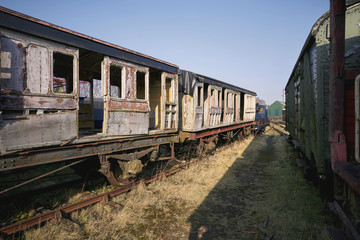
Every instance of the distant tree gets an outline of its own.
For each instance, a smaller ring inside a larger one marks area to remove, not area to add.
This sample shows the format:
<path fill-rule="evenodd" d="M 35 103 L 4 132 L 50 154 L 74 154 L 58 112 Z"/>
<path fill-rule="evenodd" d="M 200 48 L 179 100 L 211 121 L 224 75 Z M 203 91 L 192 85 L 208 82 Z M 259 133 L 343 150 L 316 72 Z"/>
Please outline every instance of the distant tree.
<path fill-rule="evenodd" d="M 256 97 L 256 103 L 262 105 L 266 105 L 266 104 L 265 100 L 261 99 L 258 97 Z"/>

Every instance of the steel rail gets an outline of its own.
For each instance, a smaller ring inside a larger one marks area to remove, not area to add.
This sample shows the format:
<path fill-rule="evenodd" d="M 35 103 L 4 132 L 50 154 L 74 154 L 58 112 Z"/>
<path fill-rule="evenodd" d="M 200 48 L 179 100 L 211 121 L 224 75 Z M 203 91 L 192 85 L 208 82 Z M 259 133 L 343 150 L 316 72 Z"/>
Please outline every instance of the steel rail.
<path fill-rule="evenodd" d="M 273 126 L 274 125 L 278 125 L 273 123 L 272 122 L 273 125 L 269 125 L 272 127 L 270 128 L 272 128 L 276 131 L 281 135 L 287 138 L 289 137 L 289 135 L 285 133 L 279 129 L 278 129 Z"/>

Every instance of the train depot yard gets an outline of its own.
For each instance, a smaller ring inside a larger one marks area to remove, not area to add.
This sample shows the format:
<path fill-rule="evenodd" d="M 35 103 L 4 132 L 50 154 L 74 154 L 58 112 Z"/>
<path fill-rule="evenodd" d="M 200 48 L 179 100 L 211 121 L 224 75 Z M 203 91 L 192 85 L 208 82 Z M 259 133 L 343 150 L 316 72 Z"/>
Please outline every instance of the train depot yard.
<path fill-rule="evenodd" d="M 330 10 L 322 15 L 314 24 L 287 81 L 283 94 L 287 100 L 267 106 L 254 91 L 203 74 L 182 69 L 176 65 L 0 6 L 0 237 L 6 239 L 281 239 L 360 239 L 360 0 L 330 0 Z M 242 80 L 240 73 L 233 76 Z"/>
<path fill-rule="evenodd" d="M 269 239 L 272 235 L 274 239 L 331 239 L 329 228 L 334 226 L 334 217 L 327 208 L 327 202 L 321 199 L 318 192 L 311 182 L 304 180 L 302 170 L 295 164 L 299 155 L 288 142 L 287 139 L 268 126 L 263 134 L 246 138 L 218 148 L 213 152 L 176 174 L 156 181 L 146 186 L 142 185 L 138 186 L 131 192 L 111 198 L 108 203 L 100 203 L 66 215 L 56 224 L 49 222 L 40 228 L 36 227 L 14 236 L 22 236 L 26 239 L 52 238 L 59 239 L 201 239 Z M 80 189 L 69 190 L 66 197 L 70 203 L 93 194 Z M 100 187 L 98 193 L 105 189 Z"/>

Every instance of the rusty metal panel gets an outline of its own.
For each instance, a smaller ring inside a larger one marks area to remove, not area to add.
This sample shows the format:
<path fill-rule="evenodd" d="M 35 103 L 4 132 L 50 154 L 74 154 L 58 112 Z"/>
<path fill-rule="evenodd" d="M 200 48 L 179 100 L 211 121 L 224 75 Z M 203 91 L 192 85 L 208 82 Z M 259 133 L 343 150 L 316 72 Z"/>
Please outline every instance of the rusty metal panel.
<path fill-rule="evenodd" d="M 50 59 L 50 54 L 48 49 L 44 47 L 32 44 L 28 46 L 27 51 L 26 62 L 27 62 L 26 66 L 27 70 L 27 87 L 31 93 L 36 93 L 47 94 L 50 90 L 50 74 L 51 76 L 50 68 L 51 64 Z"/>
<path fill-rule="evenodd" d="M 330 50 L 331 48 L 330 57 L 329 80 L 330 91 L 329 100 L 330 98 L 329 111 L 329 121 L 330 131 L 329 136 L 331 140 L 331 159 L 333 168 L 336 161 L 340 161 L 347 162 L 347 151 L 344 130 L 344 64 L 345 60 L 344 56 L 345 52 L 345 5 L 344 1 L 336 0 L 331 0 L 330 5 L 331 9 L 330 14 Z"/>
<path fill-rule="evenodd" d="M 0 84 L 2 89 L 9 89 L 21 92 L 23 91 L 24 85 L 23 78 L 24 80 L 24 58 L 25 54 L 24 47 L 22 42 L 18 40 L 11 39 L 3 35 L 0 35 L 0 69 L 1 67 L 0 76 Z"/>
<path fill-rule="evenodd" d="M 44 113 L 38 114 L 28 114 L 23 116 L 23 119 L 17 119 L 9 120 L 3 119 L 0 123 L 0 140 L 1 154 L 13 151 L 30 148 L 44 146 L 59 144 L 70 139 L 73 139 L 77 137 L 77 116 L 76 111 L 68 111 L 66 112 L 57 112 L 45 114 Z"/>

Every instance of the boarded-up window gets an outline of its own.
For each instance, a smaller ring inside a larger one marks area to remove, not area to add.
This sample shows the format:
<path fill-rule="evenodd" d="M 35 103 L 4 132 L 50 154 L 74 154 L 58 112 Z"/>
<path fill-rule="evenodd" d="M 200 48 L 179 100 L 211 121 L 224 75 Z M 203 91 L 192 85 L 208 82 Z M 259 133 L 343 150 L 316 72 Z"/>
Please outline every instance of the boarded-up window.
<path fill-rule="evenodd" d="M 31 93 L 37 93 L 46 94 L 49 92 L 50 74 L 50 67 L 51 65 L 49 59 L 49 52 L 47 48 L 39 46 L 34 45 L 30 45 L 28 48 L 26 57 L 27 77 L 27 87 Z"/>
<path fill-rule="evenodd" d="M 139 99 L 145 99 L 145 75 L 147 75 L 143 72 L 137 71 L 136 74 L 136 98 Z"/>
<path fill-rule="evenodd" d="M 73 61 L 74 57 L 71 55 L 64 54 L 60 52 L 54 52 L 53 55 L 53 92 L 56 93 L 72 93 L 73 91 Z"/>
<path fill-rule="evenodd" d="M 0 84 L 2 89 L 10 89 L 19 91 L 23 91 L 23 69 L 24 65 L 23 63 L 24 49 L 22 48 L 23 44 L 20 42 L 4 37 L 0 37 L 0 65 L 1 69 L 0 74 Z"/>
<path fill-rule="evenodd" d="M 123 98 L 122 93 L 122 86 L 123 88 L 122 79 L 122 67 L 113 65 L 111 66 L 110 67 L 110 96 L 113 97 L 119 98 Z"/>

